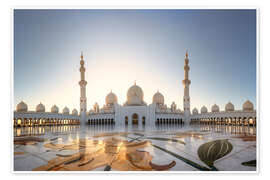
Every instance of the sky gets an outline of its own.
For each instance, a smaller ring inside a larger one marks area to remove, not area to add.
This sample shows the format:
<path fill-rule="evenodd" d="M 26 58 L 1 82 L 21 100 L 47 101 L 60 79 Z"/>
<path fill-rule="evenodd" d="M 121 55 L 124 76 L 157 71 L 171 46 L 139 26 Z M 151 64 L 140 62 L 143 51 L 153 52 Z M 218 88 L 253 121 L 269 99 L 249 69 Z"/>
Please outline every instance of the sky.
<path fill-rule="evenodd" d="M 105 102 L 105 97 L 111 90 L 117 95 L 119 104 L 125 103 L 127 91 L 135 83 L 141 87 L 144 93 L 144 99 L 147 104 L 151 104 L 153 95 L 158 91 L 164 95 L 165 102 L 169 107 L 174 100 L 178 108 L 183 109 L 183 101 L 184 57 L 187 49 L 190 56 L 189 67 L 190 65 L 189 77 L 191 81 L 190 92 L 191 110 L 195 107 L 199 109 L 204 105 L 210 110 L 211 106 L 216 103 L 223 111 L 226 104 L 230 101 L 235 105 L 235 109 L 242 109 L 242 104 L 249 99 L 256 107 L 256 10 L 187 10 L 144 10 L 140 9 L 126 10 L 81 10 L 77 9 L 61 10 L 31 10 L 15 9 L 14 14 L 14 110 L 19 102 L 23 100 L 28 106 L 28 110 L 35 110 L 36 105 L 42 102 L 48 112 L 55 103 L 62 110 L 66 105 L 70 110 L 74 108 L 79 109 L 80 88 L 78 83 L 80 79 L 80 55 L 82 50 L 84 55 L 86 71 L 86 79 L 87 109 L 91 109 L 96 101 L 101 107 Z"/>

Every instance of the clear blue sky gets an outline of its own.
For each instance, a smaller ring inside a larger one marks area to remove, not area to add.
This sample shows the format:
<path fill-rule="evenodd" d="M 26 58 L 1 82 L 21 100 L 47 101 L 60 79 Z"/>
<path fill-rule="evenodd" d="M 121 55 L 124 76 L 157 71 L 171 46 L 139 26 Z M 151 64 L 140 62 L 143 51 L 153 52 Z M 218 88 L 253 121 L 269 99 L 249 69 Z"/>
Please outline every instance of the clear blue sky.
<path fill-rule="evenodd" d="M 79 101 L 80 91 L 78 83 L 80 77 L 79 70 L 80 52 L 84 51 L 86 64 L 87 95 L 88 111 L 96 101 L 103 106 L 107 94 L 112 90 L 118 97 L 120 105 L 125 102 L 127 89 L 136 82 L 143 89 L 145 100 L 148 104 L 152 102 L 152 96 L 158 89 L 165 97 L 165 102 L 168 106 L 174 101 L 182 109 L 183 86 L 182 81 L 184 77 L 184 55 L 187 48 L 190 53 L 190 73 L 191 85 L 190 89 L 191 103 L 191 108 L 206 105 L 208 109 L 215 103 L 222 109 L 229 100 L 235 105 L 236 109 L 241 109 L 244 101 L 248 99 L 256 105 L 256 10 L 251 10 L 14 10 L 14 106 L 23 99 L 28 105 L 30 110 L 34 110 L 36 105 L 41 101 L 46 107 L 48 112 L 53 104 L 59 105 L 61 111 L 67 105 L 70 109 L 79 108 Z"/>

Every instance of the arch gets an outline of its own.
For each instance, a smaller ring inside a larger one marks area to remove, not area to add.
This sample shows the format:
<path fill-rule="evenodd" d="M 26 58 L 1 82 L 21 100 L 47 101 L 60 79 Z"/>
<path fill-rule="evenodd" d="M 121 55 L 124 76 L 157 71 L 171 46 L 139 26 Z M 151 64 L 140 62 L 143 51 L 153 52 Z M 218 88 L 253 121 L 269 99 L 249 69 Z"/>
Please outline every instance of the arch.
<path fill-rule="evenodd" d="M 128 125 L 128 116 L 125 116 L 125 125 Z"/>
<path fill-rule="evenodd" d="M 138 114 L 134 113 L 132 116 L 132 124 L 137 125 L 138 125 L 138 122 L 139 118 Z"/>
<path fill-rule="evenodd" d="M 22 122 L 21 118 L 18 118 L 17 123 L 18 126 L 21 126 Z"/>
<path fill-rule="evenodd" d="M 254 119 L 251 117 L 248 118 L 248 123 L 249 125 L 253 125 L 254 123 Z"/>

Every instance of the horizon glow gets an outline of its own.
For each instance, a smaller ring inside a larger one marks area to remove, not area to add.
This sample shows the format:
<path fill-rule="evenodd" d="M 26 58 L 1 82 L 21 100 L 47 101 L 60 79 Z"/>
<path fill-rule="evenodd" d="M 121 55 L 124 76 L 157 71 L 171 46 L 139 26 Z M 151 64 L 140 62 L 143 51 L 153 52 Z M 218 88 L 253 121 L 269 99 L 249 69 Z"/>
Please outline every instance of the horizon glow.
<path fill-rule="evenodd" d="M 210 112 L 212 105 L 216 103 L 223 111 L 226 104 L 230 101 L 235 105 L 235 109 L 242 109 L 242 104 L 248 99 L 256 106 L 256 10 L 107 10 L 24 10 L 14 10 L 14 109 L 22 99 L 28 106 L 28 110 L 34 110 L 41 101 L 45 106 L 48 112 L 55 103 L 61 112 L 66 105 L 71 111 L 74 107 L 79 110 L 80 87 L 78 83 L 80 79 L 79 64 L 81 51 L 83 51 L 85 61 L 86 75 L 87 111 L 97 102 L 102 107 L 105 102 L 105 97 L 111 90 L 117 95 L 119 104 L 125 103 L 127 90 L 133 85 L 135 80 L 137 85 L 141 87 L 144 92 L 144 99 L 147 104 L 151 104 L 153 95 L 159 90 L 164 96 L 165 102 L 169 107 L 174 100 L 180 110 L 183 110 L 183 101 L 184 57 L 187 48 L 190 54 L 189 70 L 191 110 L 195 107 L 199 110 L 204 104 Z"/>

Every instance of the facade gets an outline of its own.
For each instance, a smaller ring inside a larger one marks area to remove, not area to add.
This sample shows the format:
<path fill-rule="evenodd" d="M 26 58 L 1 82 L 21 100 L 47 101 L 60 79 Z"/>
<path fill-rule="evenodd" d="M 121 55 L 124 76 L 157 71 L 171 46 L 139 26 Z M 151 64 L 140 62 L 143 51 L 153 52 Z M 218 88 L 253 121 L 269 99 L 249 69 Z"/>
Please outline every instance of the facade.
<path fill-rule="evenodd" d="M 27 106 L 24 102 L 19 103 L 14 114 L 14 126 L 50 125 L 69 124 L 78 124 L 80 123 L 92 125 L 107 124 L 112 124 L 118 127 L 136 126 L 140 128 L 143 127 L 152 127 L 156 125 L 169 124 L 213 124 L 236 125 L 256 125 L 256 111 L 253 105 L 250 101 L 246 101 L 243 105 L 242 110 L 235 110 L 234 105 L 230 102 L 225 106 L 225 111 L 220 111 L 219 106 L 215 104 L 211 109 L 210 113 L 204 105 L 199 113 L 197 108 L 193 109 L 192 114 L 190 111 L 190 100 L 189 87 L 191 83 L 189 79 L 189 57 L 187 51 L 185 55 L 184 75 L 184 79 L 182 82 L 184 87 L 183 108 L 182 112 L 173 101 L 169 108 L 165 103 L 163 95 L 158 90 L 153 96 L 152 103 L 148 105 L 144 100 L 144 94 L 142 88 L 135 83 L 128 89 L 126 102 L 122 105 L 119 104 L 117 96 L 111 91 L 105 98 L 105 104 L 101 108 L 96 102 L 88 112 L 87 107 L 86 88 L 87 82 L 85 79 L 85 71 L 83 54 L 81 54 L 80 69 L 81 80 L 79 81 L 80 89 L 80 114 L 75 108 L 70 115 L 69 110 L 66 106 L 63 110 L 63 113 L 58 113 L 58 107 L 54 105 L 51 109 L 51 112 L 45 112 L 45 107 L 41 103 L 37 106 L 36 111 L 28 111 Z"/>
<path fill-rule="evenodd" d="M 189 87 L 191 83 L 189 79 L 189 69 L 190 71 L 188 52 L 186 52 L 185 56 L 184 79 L 182 82 L 184 87 L 183 108 L 182 112 L 173 101 L 170 107 L 164 104 L 164 96 L 158 91 L 154 94 L 153 99 L 151 104 L 147 105 L 144 101 L 143 96 L 144 98 L 143 90 L 136 83 L 130 87 L 127 93 L 127 101 L 122 105 L 118 104 L 116 95 L 111 91 L 105 98 L 105 104 L 101 109 L 96 102 L 87 115 L 87 123 L 91 125 L 96 124 L 114 124 L 119 127 L 134 126 L 143 127 L 141 126 L 150 127 L 165 124 L 213 124 L 236 125 L 249 125 L 256 126 L 256 111 L 250 101 L 246 101 L 243 105 L 243 110 L 234 110 L 234 106 L 230 101 L 226 106 L 224 111 L 220 111 L 218 105 L 213 105 L 210 113 L 205 106 L 202 106 L 200 114 L 195 107 L 191 114 L 190 109 L 190 102 Z"/>

